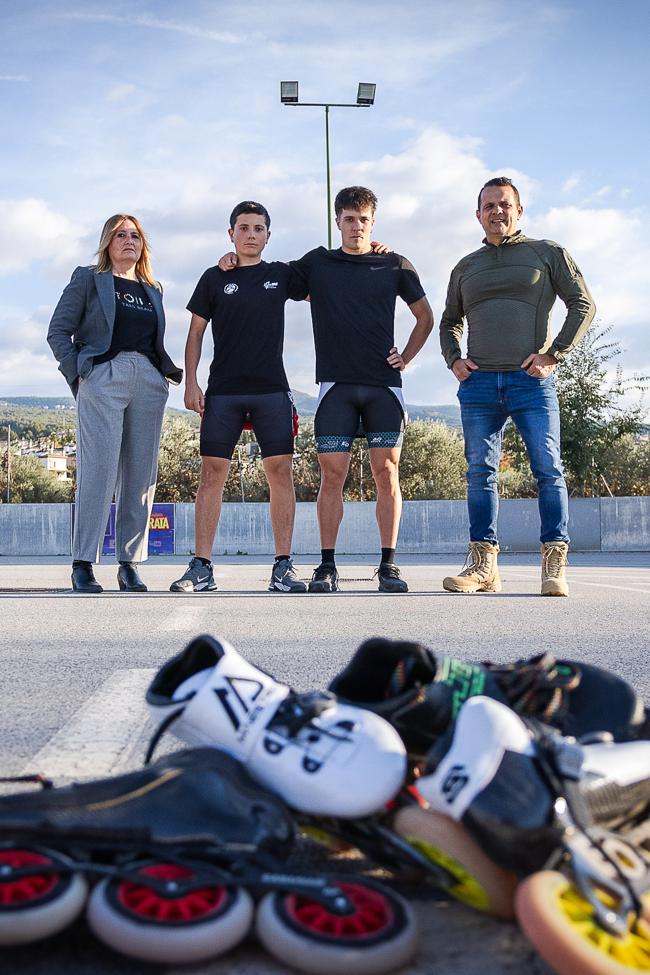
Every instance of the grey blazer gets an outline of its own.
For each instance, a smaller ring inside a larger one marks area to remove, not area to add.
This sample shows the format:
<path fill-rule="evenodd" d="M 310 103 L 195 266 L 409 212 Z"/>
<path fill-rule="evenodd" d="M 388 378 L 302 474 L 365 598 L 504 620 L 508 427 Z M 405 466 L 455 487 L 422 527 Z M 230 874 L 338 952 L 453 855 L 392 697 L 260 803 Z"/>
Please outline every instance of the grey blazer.
<path fill-rule="evenodd" d="M 109 349 L 112 339 L 116 306 L 112 271 L 98 272 L 92 267 L 79 266 L 75 269 L 70 282 L 64 290 L 51 318 L 47 339 L 62 372 L 76 398 L 80 378 L 86 378 L 92 370 L 94 357 L 102 354 Z M 171 359 L 164 348 L 165 319 L 161 291 L 140 281 L 157 313 L 157 333 L 155 346 L 163 374 L 174 384 L 180 384 L 184 373 Z"/>

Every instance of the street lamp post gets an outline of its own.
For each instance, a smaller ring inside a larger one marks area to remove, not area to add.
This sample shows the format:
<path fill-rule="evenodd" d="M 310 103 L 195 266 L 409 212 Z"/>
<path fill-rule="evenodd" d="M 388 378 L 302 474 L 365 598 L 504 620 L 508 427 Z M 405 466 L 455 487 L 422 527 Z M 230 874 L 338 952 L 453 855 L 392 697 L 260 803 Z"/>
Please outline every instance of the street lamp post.
<path fill-rule="evenodd" d="M 327 188 L 327 211 L 328 249 L 332 246 L 330 151 L 329 124 L 329 111 L 331 107 L 369 107 L 374 104 L 376 88 L 376 83 L 358 83 L 357 99 L 355 103 L 312 103 L 300 102 L 298 92 L 299 84 L 296 80 L 290 82 L 281 82 L 281 103 L 285 105 L 294 105 L 306 107 L 324 107 L 325 111 L 326 176 Z"/>

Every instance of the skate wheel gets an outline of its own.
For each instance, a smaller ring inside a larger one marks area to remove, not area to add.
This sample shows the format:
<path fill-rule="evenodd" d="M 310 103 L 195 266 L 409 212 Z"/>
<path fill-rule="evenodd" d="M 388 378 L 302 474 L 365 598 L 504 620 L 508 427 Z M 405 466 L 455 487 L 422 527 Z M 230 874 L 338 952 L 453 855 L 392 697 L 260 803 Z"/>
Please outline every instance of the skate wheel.
<path fill-rule="evenodd" d="M 448 888 L 448 892 L 456 899 L 482 912 L 505 919 L 511 919 L 514 915 L 514 898 L 517 882 L 515 875 L 494 863 L 480 848 L 465 829 L 455 821 L 435 811 L 417 806 L 407 806 L 398 811 L 393 821 L 393 829 L 430 860 L 447 870 L 458 881 Z"/>
<path fill-rule="evenodd" d="M 621 938 L 601 928 L 594 918 L 593 909 L 568 878 L 555 871 L 541 871 L 530 876 L 521 883 L 516 893 L 516 912 L 521 928 L 544 960 L 550 964 L 559 975 L 630 975 L 650 972 L 650 899 L 645 895 L 643 918 L 630 920 L 628 931 Z M 605 893 L 602 900 L 606 903 Z"/>
<path fill-rule="evenodd" d="M 332 971 L 353 972 L 357 975 L 380 975 L 402 966 L 410 960 L 417 949 L 419 940 L 416 921 L 410 907 L 400 896 L 369 880 L 331 878 L 348 896 L 354 907 L 353 913 L 343 916 L 333 914 L 317 902 L 301 895 L 277 892 L 268 894 L 259 903 L 256 921 L 257 934 L 268 951 L 285 964 L 311 975 L 332 975 Z"/>
<path fill-rule="evenodd" d="M 192 867 L 161 863 L 137 864 L 132 879 L 110 879 L 101 881 L 93 891 L 88 906 L 88 922 L 97 937 L 117 951 L 129 956 L 150 962 L 186 963 L 204 960 L 225 953 L 244 938 L 250 928 L 253 914 L 253 902 L 248 892 L 243 889 L 216 884 L 186 893 L 162 895 L 137 878 L 152 877 L 172 885 L 175 881 L 192 879 Z"/>
<path fill-rule="evenodd" d="M 30 943 L 50 936 L 62 930 L 79 915 L 85 902 L 88 888 L 85 879 L 78 873 L 69 873 L 71 861 L 63 855 L 41 848 L 17 848 L 6 846 L 0 848 L 0 945 L 6 946 Z M 12 880 L 11 870 L 33 867 L 33 873 Z M 39 872 L 39 867 L 49 867 L 58 865 L 62 868 L 62 873 Z"/>

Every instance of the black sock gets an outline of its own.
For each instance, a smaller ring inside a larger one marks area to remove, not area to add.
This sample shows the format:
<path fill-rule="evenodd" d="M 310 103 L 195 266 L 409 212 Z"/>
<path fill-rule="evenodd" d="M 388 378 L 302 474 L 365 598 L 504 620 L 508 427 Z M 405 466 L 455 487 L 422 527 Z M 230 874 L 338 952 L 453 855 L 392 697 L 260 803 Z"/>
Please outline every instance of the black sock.
<path fill-rule="evenodd" d="M 386 548 L 382 547 L 381 552 L 381 564 L 393 564 L 395 557 L 395 548 Z"/>
<path fill-rule="evenodd" d="M 211 560 L 200 557 L 197 556 L 198 560 L 206 567 L 210 569 L 212 568 L 212 564 Z"/>
<path fill-rule="evenodd" d="M 280 561 L 287 560 L 289 560 L 290 556 L 288 555 L 276 555 L 275 560 L 276 563 Z"/>
<path fill-rule="evenodd" d="M 123 566 L 133 566 L 136 564 L 129 560 L 119 560 L 119 564 Z"/>
<path fill-rule="evenodd" d="M 321 549 L 321 563 L 335 564 L 335 548 L 328 549 Z"/>

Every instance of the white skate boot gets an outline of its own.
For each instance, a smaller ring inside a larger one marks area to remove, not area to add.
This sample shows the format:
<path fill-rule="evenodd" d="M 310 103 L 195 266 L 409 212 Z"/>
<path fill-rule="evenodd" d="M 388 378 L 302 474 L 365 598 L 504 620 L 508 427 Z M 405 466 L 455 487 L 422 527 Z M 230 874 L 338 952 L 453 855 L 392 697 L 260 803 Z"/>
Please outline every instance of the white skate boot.
<path fill-rule="evenodd" d="M 380 716 L 354 706 L 339 704 L 333 694 L 318 692 L 299 694 L 243 659 L 227 642 L 200 635 L 161 668 L 146 693 L 147 705 L 158 726 L 149 750 L 150 755 L 163 732 L 172 725 L 173 733 L 185 743 L 219 746 L 244 763 L 255 778 L 301 812 L 352 819 L 374 813 L 392 799 L 402 785 L 406 772 L 406 751 L 396 731 Z"/>

